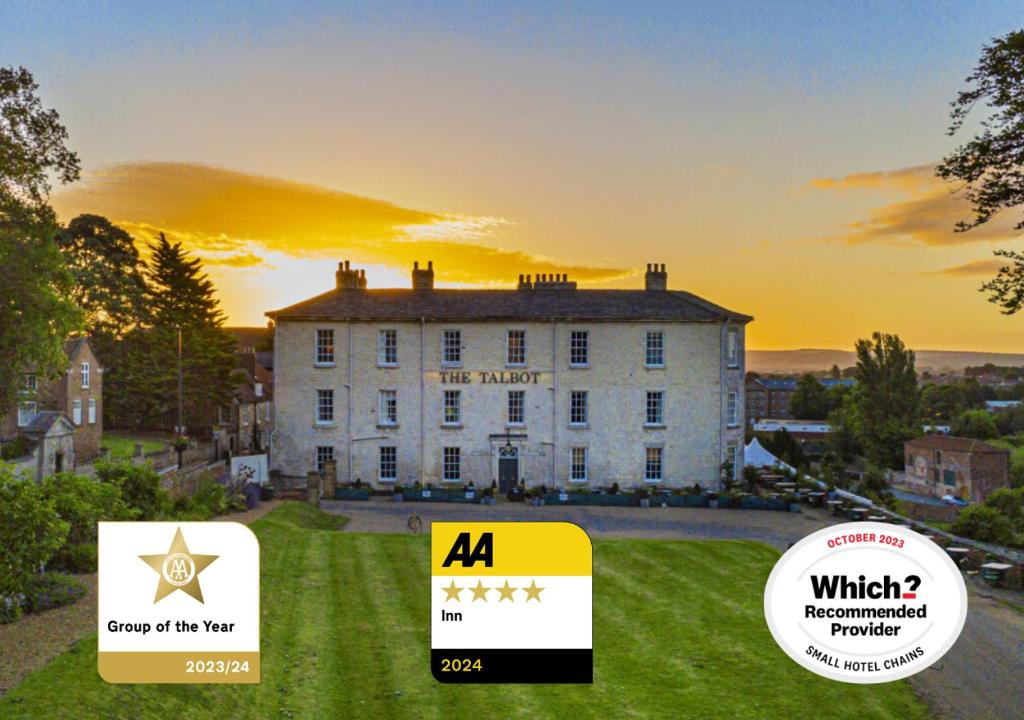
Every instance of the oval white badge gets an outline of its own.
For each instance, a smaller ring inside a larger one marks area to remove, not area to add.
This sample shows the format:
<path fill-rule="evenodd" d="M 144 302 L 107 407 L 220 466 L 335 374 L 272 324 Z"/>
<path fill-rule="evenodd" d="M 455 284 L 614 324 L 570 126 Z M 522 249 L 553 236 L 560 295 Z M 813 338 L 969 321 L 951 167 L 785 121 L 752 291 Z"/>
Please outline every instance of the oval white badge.
<path fill-rule="evenodd" d="M 967 591 L 959 570 L 941 547 L 908 528 L 876 522 L 855 522 L 828 527 L 801 539 L 780 558 L 767 581 L 764 600 L 765 617 L 774 639 L 791 658 L 814 673 L 840 681 L 863 684 L 889 682 L 915 674 L 933 664 L 955 643 L 967 616 Z"/>

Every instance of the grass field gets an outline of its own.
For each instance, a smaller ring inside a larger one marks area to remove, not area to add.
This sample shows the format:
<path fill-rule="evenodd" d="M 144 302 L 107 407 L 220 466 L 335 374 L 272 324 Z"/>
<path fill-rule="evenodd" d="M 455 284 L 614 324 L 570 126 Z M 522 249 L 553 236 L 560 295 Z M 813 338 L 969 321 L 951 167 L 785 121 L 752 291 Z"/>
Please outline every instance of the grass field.
<path fill-rule="evenodd" d="M 262 573 L 262 684 L 255 686 L 107 686 L 96 674 L 96 638 L 93 634 L 0 699 L 0 718 L 84 717 L 123 718 L 419 718 L 652 718 L 827 719 L 926 718 L 926 710 L 904 682 L 873 686 L 846 685 L 814 676 L 791 661 L 774 644 L 762 617 L 762 590 L 778 551 L 760 544 L 736 541 L 597 540 L 594 544 L 594 606 L 595 683 L 591 686 L 440 685 L 429 671 L 429 537 L 336 533 L 337 521 L 299 503 L 286 504 L 251 526 L 260 539 Z"/>
<path fill-rule="evenodd" d="M 114 432 L 104 432 L 100 447 L 110 450 L 111 457 L 117 459 L 130 459 L 134 454 L 134 445 L 138 442 L 142 443 L 144 453 L 157 451 L 165 447 L 166 443 L 148 438 L 139 438 L 131 435 Z"/>

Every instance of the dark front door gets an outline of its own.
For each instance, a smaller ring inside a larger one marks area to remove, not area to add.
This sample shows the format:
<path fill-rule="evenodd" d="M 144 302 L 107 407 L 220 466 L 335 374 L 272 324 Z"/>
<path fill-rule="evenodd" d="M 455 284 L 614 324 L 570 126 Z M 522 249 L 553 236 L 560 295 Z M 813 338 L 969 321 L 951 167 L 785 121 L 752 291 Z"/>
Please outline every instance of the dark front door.
<path fill-rule="evenodd" d="M 506 495 L 510 489 L 518 484 L 518 457 L 500 457 L 498 463 L 499 490 L 502 495 Z"/>

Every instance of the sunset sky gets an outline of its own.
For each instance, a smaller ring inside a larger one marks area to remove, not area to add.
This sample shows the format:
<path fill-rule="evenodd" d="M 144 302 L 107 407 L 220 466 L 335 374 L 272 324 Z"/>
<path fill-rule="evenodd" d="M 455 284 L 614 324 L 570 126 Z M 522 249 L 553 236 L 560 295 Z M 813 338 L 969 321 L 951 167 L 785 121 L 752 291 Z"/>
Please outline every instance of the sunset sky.
<path fill-rule="evenodd" d="M 63 220 L 85 211 L 106 215 L 143 241 L 162 230 L 204 258 L 232 324 L 264 324 L 263 313 L 330 288 L 338 259 L 366 267 L 370 287 L 408 286 L 412 260 L 434 260 L 440 284 L 510 286 L 520 272 L 565 272 L 588 287 L 638 287 L 645 262 L 666 262 L 670 283 L 757 318 L 748 331 L 752 348 L 846 347 L 875 329 L 898 333 L 914 348 L 1024 352 L 1024 317 L 1003 317 L 976 288 L 994 272 L 992 249 L 1022 247 L 1009 215 L 965 235 L 951 232 L 968 209 L 930 169 L 959 139 L 947 137 L 948 106 L 988 40 L 1024 25 L 1021 3 L 609 3 L 547 4 L 242 2 L 165 4 L 8 2 L 0 4 L 0 64 L 23 65 L 33 71 L 46 104 L 59 110 L 84 165 L 83 180 L 58 190 L 52 199 Z"/>

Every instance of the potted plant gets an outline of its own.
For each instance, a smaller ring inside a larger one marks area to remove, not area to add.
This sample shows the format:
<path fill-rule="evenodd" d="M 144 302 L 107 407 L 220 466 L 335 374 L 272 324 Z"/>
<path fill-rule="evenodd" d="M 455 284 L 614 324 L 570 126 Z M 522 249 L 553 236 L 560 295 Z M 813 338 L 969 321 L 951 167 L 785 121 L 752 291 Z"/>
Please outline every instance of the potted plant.
<path fill-rule="evenodd" d="M 800 512 L 800 505 L 798 496 L 793 493 L 788 493 L 782 496 L 782 501 L 788 504 L 790 512 Z"/>
<path fill-rule="evenodd" d="M 639 498 L 639 506 L 645 508 L 650 508 L 650 490 L 645 486 L 640 486 L 635 491 L 636 496 Z"/>
<path fill-rule="evenodd" d="M 421 492 L 421 496 L 424 498 L 431 498 L 431 492 L 433 485 L 428 482 L 425 488 Z"/>
<path fill-rule="evenodd" d="M 471 481 L 463 487 L 466 499 L 471 500 L 475 498 L 475 490 L 474 483 Z"/>
<path fill-rule="evenodd" d="M 400 483 L 396 483 L 392 488 L 393 500 L 396 502 L 402 502 L 404 499 L 404 489 Z"/>
<path fill-rule="evenodd" d="M 486 505 L 496 505 L 496 500 L 494 496 L 495 492 L 494 488 L 485 488 L 481 493 L 480 503 Z"/>
<path fill-rule="evenodd" d="M 710 490 L 707 494 L 708 498 L 708 507 L 711 509 L 717 509 L 719 506 L 718 497 L 718 493 Z"/>

